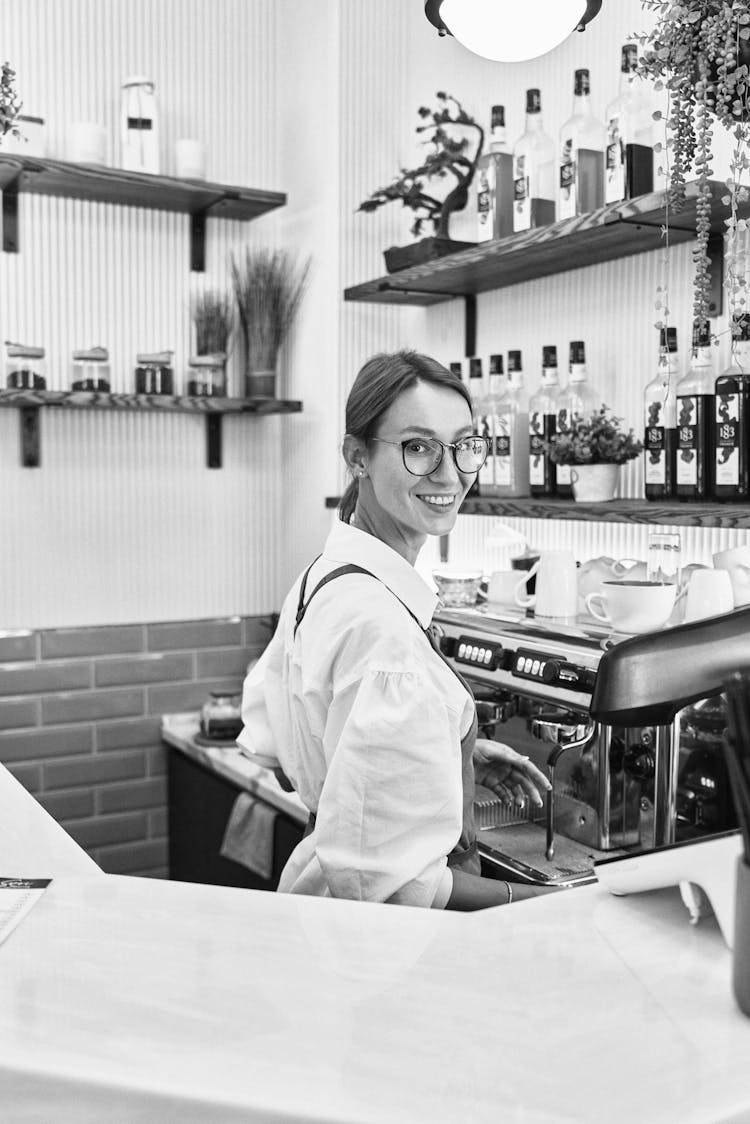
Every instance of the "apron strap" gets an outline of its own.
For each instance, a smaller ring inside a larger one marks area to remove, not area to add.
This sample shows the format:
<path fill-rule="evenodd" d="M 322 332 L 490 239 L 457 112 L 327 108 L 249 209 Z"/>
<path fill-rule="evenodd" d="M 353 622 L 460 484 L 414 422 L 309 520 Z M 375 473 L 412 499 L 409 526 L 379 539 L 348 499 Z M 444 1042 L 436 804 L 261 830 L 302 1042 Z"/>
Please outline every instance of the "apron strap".
<path fill-rule="evenodd" d="M 362 573 L 374 578 L 370 571 L 354 564 L 348 564 L 332 571 L 316 585 L 306 603 L 304 602 L 304 598 L 308 576 L 312 567 L 318 559 L 316 558 L 306 571 L 302 580 L 293 635 L 295 636 L 312 599 L 320 589 L 334 579 L 349 573 Z"/>

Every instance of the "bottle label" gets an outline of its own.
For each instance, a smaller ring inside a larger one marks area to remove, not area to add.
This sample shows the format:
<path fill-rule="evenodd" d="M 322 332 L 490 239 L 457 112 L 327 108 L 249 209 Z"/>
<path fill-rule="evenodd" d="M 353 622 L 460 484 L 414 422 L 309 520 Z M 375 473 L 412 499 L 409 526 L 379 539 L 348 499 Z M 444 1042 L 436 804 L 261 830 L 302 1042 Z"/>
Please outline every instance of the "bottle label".
<path fill-rule="evenodd" d="M 487 168 L 482 168 L 479 173 L 477 195 L 477 225 L 478 241 L 490 240 L 492 236 L 491 207 L 491 190 Z"/>
<path fill-rule="evenodd" d="M 625 150 L 622 135 L 620 118 L 619 114 L 613 114 L 607 124 L 607 137 L 605 179 L 605 203 L 619 202 L 625 198 Z"/>
<path fill-rule="evenodd" d="M 529 481 L 531 485 L 545 486 L 546 479 L 549 474 L 549 457 L 545 450 L 544 445 L 555 432 L 555 415 L 532 412 L 529 417 Z"/>
<path fill-rule="evenodd" d="M 556 463 L 556 478 L 558 489 L 563 488 L 572 489 L 571 470 L 571 465 Z M 568 412 L 566 408 L 562 408 L 558 411 L 557 420 L 557 432 L 564 432 L 568 427 Z"/>
<path fill-rule="evenodd" d="M 559 219 L 574 217 L 576 213 L 576 193 L 577 167 L 572 136 L 564 139 L 562 146 L 559 174 L 559 201 L 557 217 Z"/>
<path fill-rule="evenodd" d="M 651 425 L 646 427 L 644 440 L 645 452 L 645 483 L 651 485 L 666 485 L 666 453 L 665 430 L 663 426 Z"/>
<path fill-rule="evenodd" d="M 740 433 L 740 425 L 739 412 L 740 408 L 739 393 L 716 393 L 716 450 L 715 483 L 720 485 L 739 486 Z"/>
<path fill-rule="evenodd" d="M 526 158 L 523 154 L 514 158 L 513 167 L 514 194 L 513 223 L 514 232 L 530 229 L 531 225 L 531 207 L 529 189 L 529 179 L 526 166 Z"/>
<path fill-rule="evenodd" d="M 676 479 L 678 485 L 686 485 L 697 488 L 699 480 L 698 466 L 705 456 L 705 450 L 700 448 L 700 435 L 702 431 L 702 414 L 703 404 L 697 396 L 682 395 L 677 398 L 678 414 L 678 449 Z"/>
<path fill-rule="evenodd" d="M 494 446 L 495 456 L 495 484 L 504 487 L 511 487 L 511 438 L 507 415 L 501 415 L 494 416 L 495 440 Z"/>
<path fill-rule="evenodd" d="M 140 117 L 129 117 L 127 119 L 127 128 L 130 129 L 140 131 L 150 131 L 153 127 L 152 119 Z"/>
<path fill-rule="evenodd" d="M 492 486 L 494 481 L 493 474 L 494 459 L 493 455 L 492 426 L 492 416 L 479 413 L 476 420 L 477 428 L 477 433 L 489 439 L 489 453 L 484 464 L 480 469 L 478 475 L 479 485 Z"/>

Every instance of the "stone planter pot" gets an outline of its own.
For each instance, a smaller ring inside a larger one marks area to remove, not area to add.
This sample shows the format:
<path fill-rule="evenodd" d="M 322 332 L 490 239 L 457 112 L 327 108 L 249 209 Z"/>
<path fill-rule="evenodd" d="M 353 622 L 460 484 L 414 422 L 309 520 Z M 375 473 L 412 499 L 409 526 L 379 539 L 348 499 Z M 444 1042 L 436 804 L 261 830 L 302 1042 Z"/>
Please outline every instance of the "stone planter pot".
<path fill-rule="evenodd" d="M 573 493 L 575 500 L 581 502 L 606 502 L 615 498 L 619 481 L 619 465 L 614 463 L 571 465 L 571 478 Z"/>
<path fill-rule="evenodd" d="M 466 249 L 473 248 L 477 243 L 457 241 L 440 237 L 426 237 L 417 242 L 401 247 L 391 247 L 383 252 L 387 271 L 391 273 L 433 260 Z"/>
<path fill-rule="evenodd" d="M 249 398 L 275 398 L 276 380 L 276 372 L 273 370 L 254 370 L 246 372 L 245 379 L 245 395 Z"/>

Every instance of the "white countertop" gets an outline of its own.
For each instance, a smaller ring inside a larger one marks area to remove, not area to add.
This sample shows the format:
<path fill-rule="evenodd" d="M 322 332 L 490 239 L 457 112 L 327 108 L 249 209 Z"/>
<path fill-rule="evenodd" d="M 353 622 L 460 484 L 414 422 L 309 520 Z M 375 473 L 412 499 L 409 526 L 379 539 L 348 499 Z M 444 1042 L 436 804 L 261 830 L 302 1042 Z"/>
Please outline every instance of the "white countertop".
<path fill-rule="evenodd" d="M 512 1124 L 715 1124 L 750 1120 L 750 1021 L 736 1009 L 730 984 L 731 958 L 712 917 L 691 928 L 677 888 L 620 898 L 595 885 L 473 914 L 457 914 L 101 874 L 89 860 L 73 863 L 74 843 L 56 847 L 48 816 L 0 766 L 2 873 L 54 877 L 41 899 L 0 947 L 0 1116 L 4 1124 L 121 1121 L 125 1124 L 326 1121 L 449 1124 L 488 1120 Z"/>
<path fill-rule="evenodd" d="M 194 712 L 167 714 L 162 717 L 161 736 L 166 743 L 184 753 L 192 759 L 277 808 L 302 825 L 307 825 L 309 813 L 296 792 L 286 792 L 280 785 L 273 771 L 253 762 L 232 742 L 223 745 L 209 746 L 197 745 L 194 739 L 199 730 L 199 715 Z"/>

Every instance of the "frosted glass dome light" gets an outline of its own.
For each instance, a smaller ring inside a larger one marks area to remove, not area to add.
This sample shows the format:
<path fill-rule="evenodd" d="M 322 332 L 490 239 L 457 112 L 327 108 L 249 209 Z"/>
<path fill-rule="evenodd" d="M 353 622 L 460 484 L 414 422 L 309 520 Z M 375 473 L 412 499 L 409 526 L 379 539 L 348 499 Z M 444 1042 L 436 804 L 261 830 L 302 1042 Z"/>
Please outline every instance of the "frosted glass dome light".
<path fill-rule="evenodd" d="M 447 31 L 473 53 L 493 61 L 514 62 L 536 58 L 549 52 L 565 40 L 573 31 L 595 16 L 601 6 L 601 0 L 521 0 L 437 0 L 425 5 L 427 17 L 443 34 Z"/>

